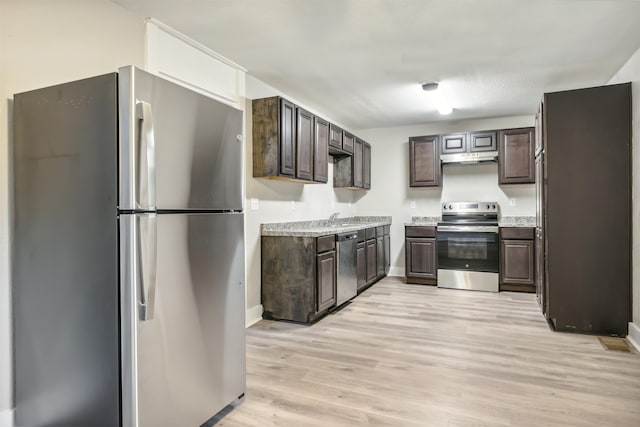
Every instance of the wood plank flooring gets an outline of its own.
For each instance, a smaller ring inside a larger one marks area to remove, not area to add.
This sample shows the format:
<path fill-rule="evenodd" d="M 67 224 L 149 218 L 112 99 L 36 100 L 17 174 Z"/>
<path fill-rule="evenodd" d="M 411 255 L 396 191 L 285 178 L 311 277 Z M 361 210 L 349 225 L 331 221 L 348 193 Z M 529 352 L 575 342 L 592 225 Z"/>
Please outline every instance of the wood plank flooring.
<path fill-rule="evenodd" d="M 503 292 L 498 294 L 434 288 L 430 286 L 408 285 L 398 278 L 386 278 L 355 299 L 349 306 L 309 327 L 283 322 L 262 321 L 247 330 L 247 390 L 245 400 L 215 425 L 220 427 L 319 426 L 524 426 L 640 426 L 640 355 L 605 350 L 594 336 L 552 332 L 539 310 L 534 295 Z"/>

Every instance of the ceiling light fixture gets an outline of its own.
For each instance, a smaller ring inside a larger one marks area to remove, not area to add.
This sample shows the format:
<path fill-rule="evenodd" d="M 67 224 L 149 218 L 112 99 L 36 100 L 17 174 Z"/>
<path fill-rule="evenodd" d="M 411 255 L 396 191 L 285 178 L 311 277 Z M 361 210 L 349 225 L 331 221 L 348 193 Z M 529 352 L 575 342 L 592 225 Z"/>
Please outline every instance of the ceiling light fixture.
<path fill-rule="evenodd" d="M 438 111 L 441 115 L 447 115 L 451 113 L 453 109 L 447 100 L 441 88 L 439 88 L 439 82 L 430 82 L 422 84 L 422 89 L 430 94 L 430 96 L 435 104 Z"/>

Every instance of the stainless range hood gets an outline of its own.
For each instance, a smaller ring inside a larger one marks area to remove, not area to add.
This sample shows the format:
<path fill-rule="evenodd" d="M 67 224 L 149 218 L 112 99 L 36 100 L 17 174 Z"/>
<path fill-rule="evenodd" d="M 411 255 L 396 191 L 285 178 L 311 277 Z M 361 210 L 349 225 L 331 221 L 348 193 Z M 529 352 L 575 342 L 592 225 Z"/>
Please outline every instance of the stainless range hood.
<path fill-rule="evenodd" d="M 498 151 L 487 151 L 485 152 L 470 152 L 450 154 L 442 154 L 440 157 L 442 164 L 473 164 L 489 162 L 497 162 L 498 158 Z"/>

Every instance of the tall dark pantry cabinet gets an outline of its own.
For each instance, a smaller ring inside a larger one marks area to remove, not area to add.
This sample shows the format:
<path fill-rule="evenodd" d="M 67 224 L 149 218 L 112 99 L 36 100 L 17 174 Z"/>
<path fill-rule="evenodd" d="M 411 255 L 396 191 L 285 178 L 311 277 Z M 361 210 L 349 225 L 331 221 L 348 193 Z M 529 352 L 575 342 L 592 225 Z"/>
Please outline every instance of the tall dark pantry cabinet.
<path fill-rule="evenodd" d="M 538 299 L 546 317 L 556 330 L 609 335 L 626 336 L 630 319 L 631 289 L 631 191 L 631 83 L 545 94 L 537 120 L 538 132 L 543 136 L 537 141 L 536 160 L 537 218 L 536 243 L 540 249 L 536 257 Z"/>

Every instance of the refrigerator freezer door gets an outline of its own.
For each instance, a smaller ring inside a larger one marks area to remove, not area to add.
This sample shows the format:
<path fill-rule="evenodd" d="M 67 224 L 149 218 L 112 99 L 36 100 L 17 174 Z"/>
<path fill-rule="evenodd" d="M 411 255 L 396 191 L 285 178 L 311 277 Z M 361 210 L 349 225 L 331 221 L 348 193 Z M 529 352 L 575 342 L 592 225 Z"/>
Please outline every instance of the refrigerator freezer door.
<path fill-rule="evenodd" d="M 120 140 L 120 210 L 242 210 L 242 112 L 238 110 L 173 83 L 132 67 L 127 67 L 119 69 Z M 155 204 L 149 195 L 155 189 Z"/>
<path fill-rule="evenodd" d="M 151 426 L 199 426 L 245 392 L 244 276 L 243 213 L 214 214 L 157 214 L 157 266 L 154 317 L 149 320 L 142 320 L 137 309 L 142 287 L 138 280 L 142 275 L 139 264 L 131 261 L 136 259 L 136 248 L 145 247 L 146 242 L 135 242 L 142 235 L 134 229 L 139 222 L 136 217 L 148 214 L 121 215 L 121 232 L 122 258 L 123 330 L 123 424 L 142 427 Z"/>

